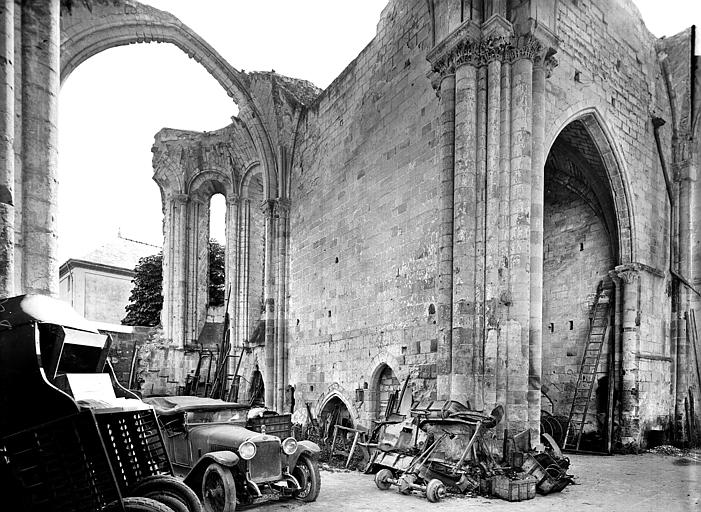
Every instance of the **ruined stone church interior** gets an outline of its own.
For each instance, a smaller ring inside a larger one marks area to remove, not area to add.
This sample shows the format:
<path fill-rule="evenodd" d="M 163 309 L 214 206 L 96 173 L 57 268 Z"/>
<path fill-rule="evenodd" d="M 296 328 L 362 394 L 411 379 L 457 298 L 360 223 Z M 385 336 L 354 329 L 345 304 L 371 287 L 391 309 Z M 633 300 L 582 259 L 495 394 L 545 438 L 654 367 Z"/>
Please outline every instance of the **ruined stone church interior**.
<path fill-rule="evenodd" d="M 58 293 L 57 219 L 57 103 L 61 83 L 87 59 L 109 48 L 135 43 L 173 44 L 205 68 L 239 108 L 230 125 L 206 133 L 167 127 L 153 135 L 153 178 L 161 193 L 163 216 L 163 307 L 160 326 L 139 339 L 139 377 L 144 394 L 174 394 L 181 391 L 204 349 L 215 350 L 223 325 L 208 310 L 209 200 L 217 193 L 226 199 L 225 284 L 230 293 L 228 335 L 239 361 L 241 392 L 259 393 L 267 406 L 278 411 L 323 413 L 340 407 L 346 425 L 370 428 L 406 380 L 415 400 L 456 400 L 479 412 L 503 405 L 501 431 L 531 431 L 532 440 L 581 414 L 581 428 L 603 452 L 675 441 L 698 442 L 701 349 L 694 316 L 701 294 L 701 189 L 696 185 L 701 147 L 701 74 L 693 25 L 673 37 L 653 37 L 631 0 L 389 0 L 378 22 L 376 36 L 324 91 L 302 77 L 287 77 L 272 71 L 242 71 L 173 15 L 133 0 L 3 0 L 0 53 L 0 296 Z"/>

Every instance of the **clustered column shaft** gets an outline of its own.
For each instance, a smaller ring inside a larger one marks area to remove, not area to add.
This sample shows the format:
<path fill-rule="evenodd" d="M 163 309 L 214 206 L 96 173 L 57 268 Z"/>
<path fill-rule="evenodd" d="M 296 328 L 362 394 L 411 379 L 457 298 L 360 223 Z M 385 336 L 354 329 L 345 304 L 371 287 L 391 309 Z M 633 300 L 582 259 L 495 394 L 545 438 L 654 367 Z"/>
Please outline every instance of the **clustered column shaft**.
<path fill-rule="evenodd" d="M 438 327 L 439 333 L 437 366 L 438 380 L 438 395 L 446 399 L 451 395 L 452 351 L 452 305 L 453 271 L 452 265 L 453 255 L 453 186 L 455 131 L 455 74 L 449 74 L 442 79 L 440 86 L 441 101 L 440 134 L 440 199 L 439 277 L 438 296 Z"/>
<path fill-rule="evenodd" d="M 517 431 L 530 428 L 538 439 L 540 412 L 540 391 L 542 344 L 542 306 L 544 139 L 544 93 L 546 76 L 542 43 L 530 34 L 519 36 L 508 35 L 508 21 L 491 20 L 490 35 L 455 43 L 451 51 L 438 47 L 429 57 L 440 74 L 441 120 L 441 182 L 439 266 L 439 307 L 445 308 L 452 303 L 452 313 L 439 316 L 438 397 L 466 401 L 478 411 L 504 404 L 509 428 Z M 454 159 L 446 153 L 453 141 Z M 448 122 L 452 107 L 454 131 Z M 448 321 L 452 328 L 452 337 L 446 335 Z M 453 272 L 448 277 L 448 263 Z"/>
<path fill-rule="evenodd" d="M 472 378 L 474 329 L 473 324 L 475 295 L 473 265 L 475 254 L 474 230 L 470 228 L 475 218 L 475 208 L 474 195 L 476 175 L 477 77 L 477 71 L 474 66 L 462 65 L 456 69 L 455 140 L 454 213 L 453 222 L 454 228 L 452 272 L 454 281 L 452 290 L 453 314 L 453 336 L 452 365 L 453 399 L 464 402 L 470 399 L 470 390 L 475 386 Z"/>
<path fill-rule="evenodd" d="M 544 177 L 545 155 L 544 129 L 545 117 L 545 88 L 546 70 L 542 59 L 533 69 L 532 88 L 532 156 L 531 219 L 530 292 L 529 378 L 528 395 L 528 422 L 530 430 L 535 431 L 539 428 L 541 411 L 542 345 L 543 277 L 544 203 Z"/>
<path fill-rule="evenodd" d="M 275 382 L 277 374 L 277 359 L 275 339 L 275 299 L 274 295 L 275 279 L 274 267 L 275 263 L 275 241 L 276 235 L 275 200 L 268 200 L 263 203 L 263 211 L 265 218 L 265 248 L 264 281 L 265 321 L 265 346 L 264 351 L 265 369 L 263 373 L 265 378 L 265 403 L 271 405 L 275 404 L 277 396 Z"/>

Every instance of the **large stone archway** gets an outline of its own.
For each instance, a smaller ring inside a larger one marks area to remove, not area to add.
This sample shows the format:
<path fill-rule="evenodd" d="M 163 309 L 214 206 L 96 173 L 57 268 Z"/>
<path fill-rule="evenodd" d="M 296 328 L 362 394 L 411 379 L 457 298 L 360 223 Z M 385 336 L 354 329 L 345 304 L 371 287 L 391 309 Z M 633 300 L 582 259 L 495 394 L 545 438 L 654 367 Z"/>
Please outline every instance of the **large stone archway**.
<path fill-rule="evenodd" d="M 627 195 L 621 170 L 612 159 L 605 161 L 602 155 L 611 153 L 611 147 L 594 115 L 589 113 L 570 121 L 558 134 L 549 151 L 544 170 L 543 277 L 543 317 L 542 392 L 549 402 L 552 413 L 562 418 L 567 418 L 576 395 L 579 404 L 583 399 L 575 391 L 582 362 L 589 338 L 598 292 L 612 288 L 610 274 L 617 278 L 614 269 L 623 262 L 630 263 L 632 243 Z M 610 336 L 603 341 L 600 359 L 596 369 L 592 393 L 586 404 L 587 414 L 584 420 L 585 442 L 592 442 L 590 449 L 605 449 L 605 442 L 611 442 L 609 405 L 614 406 L 608 392 L 609 382 L 614 383 L 614 360 L 620 365 L 620 353 L 616 353 L 614 340 L 621 341 L 614 328 L 609 328 Z M 620 325 L 620 315 L 614 306 L 615 293 L 611 298 L 608 315 L 610 326 Z M 596 141 L 592 132 L 600 136 Z"/>
<path fill-rule="evenodd" d="M 277 162 L 269 133 L 263 124 L 262 117 L 247 85 L 248 77 L 232 66 L 213 48 L 196 33 L 171 14 L 131 0 L 122 0 L 115 2 L 98 2 L 86 4 L 73 3 L 71 9 L 64 9 L 61 20 L 60 73 L 61 82 L 65 81 L 74 69 L 87 59 L 107 49 L 137 43 L 171 43 L 201 64 L 239 106 L 239 118 L 247 124 L 265 170 L 265 187 L 266 197 L 277 198 Z"/>

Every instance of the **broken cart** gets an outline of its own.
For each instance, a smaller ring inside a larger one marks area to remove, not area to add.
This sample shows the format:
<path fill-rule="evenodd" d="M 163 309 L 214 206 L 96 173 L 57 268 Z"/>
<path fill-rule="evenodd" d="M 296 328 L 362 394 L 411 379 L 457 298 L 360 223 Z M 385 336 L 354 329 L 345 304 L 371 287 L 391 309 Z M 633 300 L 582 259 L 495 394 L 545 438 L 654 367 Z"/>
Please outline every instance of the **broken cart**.
<path fill-rule="evenodd" d="M 423 401 L 411 410 L 412 419 L 396 425 L 387 426 L 372 461 L 372 465 L 379 469 L 375 477 L 376 486 L 384 491 L 395 485 L 399 492 L 408 494 L 415 490 L 425 495 L 430 502 L 437 502 L 444 498 L 448 491 L 462 493 L 478 488 L 487 469 L 484 463 L 473 463 L 480 458 L 491 460 L 491 464 L 496 465 L 489 448 L 483 438 L 484 431 L 494 427 L 500 420 L 503 413 L 500 406 L 488 416 L 471 411 L 465 406 L 456 401 Z"/>

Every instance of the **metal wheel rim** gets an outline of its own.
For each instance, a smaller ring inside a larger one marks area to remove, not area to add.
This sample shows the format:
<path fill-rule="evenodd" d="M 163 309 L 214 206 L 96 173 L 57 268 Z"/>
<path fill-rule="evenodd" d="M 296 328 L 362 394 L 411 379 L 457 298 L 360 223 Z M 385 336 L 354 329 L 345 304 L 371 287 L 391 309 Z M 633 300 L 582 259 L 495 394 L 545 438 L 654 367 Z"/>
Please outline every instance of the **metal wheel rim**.
<path fill-rule="evenodd" d="M 218 511 L 223 511 L 226 504 L 226 490 L 224 486 L 224 483 L 217 473 L 210 473 L 206 478 L 204 485 L 203 501 L 212 509 Z"/>
<path fill-rule="evenodd" d="M 298 494 L 298 498 L 304 498 L 310 493 L 312 484 L 309 470 L 305 464 L 297 466 L 293 472 L 293 476 L 297 479 L 300 485 L 301 489 Z"/>

